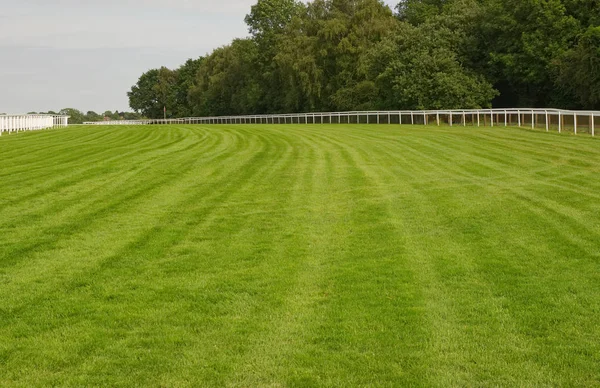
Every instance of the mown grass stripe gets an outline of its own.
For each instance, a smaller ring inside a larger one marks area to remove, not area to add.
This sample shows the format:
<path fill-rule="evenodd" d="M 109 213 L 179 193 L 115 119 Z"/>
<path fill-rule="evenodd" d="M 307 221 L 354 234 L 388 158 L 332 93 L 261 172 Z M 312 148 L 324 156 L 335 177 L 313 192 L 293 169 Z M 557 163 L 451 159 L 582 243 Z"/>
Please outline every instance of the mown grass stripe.
<path fill-rule="evenodd" d="M 0 386 L 94 385 L 115 386 L 305 386 L 600 385 L 599 329 L 600 305 L 599 143 L 596 139 L 509 128 L 484 128 L 353 125 L 180 125 L 137 127 L 77 128 L 0 137 Z"/>

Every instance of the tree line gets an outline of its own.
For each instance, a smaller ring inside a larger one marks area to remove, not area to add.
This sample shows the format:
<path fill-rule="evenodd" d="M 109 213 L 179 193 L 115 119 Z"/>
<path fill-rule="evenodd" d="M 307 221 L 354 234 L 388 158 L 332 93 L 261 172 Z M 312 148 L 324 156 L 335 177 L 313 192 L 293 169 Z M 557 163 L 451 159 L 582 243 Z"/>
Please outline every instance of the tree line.
<path fill-rule="evenodd" d="M 87 111 L 86 113 L 74 108 L 64 108 L 57 112 L 53 111 L 43 112 L 28 112 L 28 114 L 40 114 L 63 115 L 70 116 L 69 121 L 70 124 L 81 124 L 85 122 L 93 122 L 109 120 L 137 120 L 145 117 L 139 112 L 133 112 L 105 111 L 104 113 L 100 114 L 93 111 Z"/>
<path fill-rule="evenodd" d="M 600 109 L 600 0 L 402 0 L 393 11 L 379 0 L 315 0 L 307 4 L 294 0 L 258 0 L 245 19 L 250 33 L 249 38 L 237 39 L 204 57 L 190 59 L 177 69 L 163 67 L 146 71 L 128 93 L 130 108 L 150 118 L 161 118 L 165 107 L 168 117 L 204 116 L 292 112 L 403 109 L 433 109 L 511 107 L 555 107 L 577 109 Z"/>

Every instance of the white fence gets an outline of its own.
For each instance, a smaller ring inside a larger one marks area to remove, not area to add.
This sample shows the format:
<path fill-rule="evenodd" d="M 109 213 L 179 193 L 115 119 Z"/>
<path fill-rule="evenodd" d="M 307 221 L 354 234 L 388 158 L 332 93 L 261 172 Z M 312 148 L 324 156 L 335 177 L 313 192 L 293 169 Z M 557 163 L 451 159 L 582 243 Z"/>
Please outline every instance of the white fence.
<path fill-rule="evenodd" d="M 554 109 L 531 109 L 515 108 L 512 109 L 452 110 L 400 111 L 370 111 L 348 112 L 306 113 L 258 115 L 207 117 L 192 117 L 176 119 L 155 119 L 145 120 L 89 122 L 84 124 L 97 125 L 141 125 L 164 124 L 338 124 L 393 124 L 432 125 L 493 126 L 512 126 L 538 128 L 543 128 L 547 131 L 567 131 L 576 133 L 588 133 L 595 137 L 595 122 L 600 121 L 600 111 L 578 111 Z"/>
<path fill-rule="evenodd" d="M 68 120 L 69 116 L 55 115 L 31 114 L 33 115 L 0 115 L 0 134 L 20 131 L 39 130 L 58 127 L 66 127 L 68 124 Z"/>

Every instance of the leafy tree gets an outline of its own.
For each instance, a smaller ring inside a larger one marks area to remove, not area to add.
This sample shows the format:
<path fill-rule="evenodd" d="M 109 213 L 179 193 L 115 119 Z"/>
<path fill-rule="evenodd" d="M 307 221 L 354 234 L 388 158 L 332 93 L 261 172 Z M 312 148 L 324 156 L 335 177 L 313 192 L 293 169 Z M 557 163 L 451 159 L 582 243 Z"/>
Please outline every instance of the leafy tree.
<path fill-rule="evenodd" d="M 575 97 L 582 107 L 589 109 L 600 109 L 600 27 L 589 27 L 585 33 L 580 37 L 578 43 L 575 48 L 567 52 L 560 62 L 560 72 L 559 81 L 562 87 Z"/>
<path fill-rule="evenodd" d="M 276 42 L 279 36 L 283 34 L 284 30 L 294 17 L 298 15 L 303 8 L 302 3 L 294 0 L 259 0 L 256 4 L 251 7 L 251 12 L 245 17 L 245 21 L 249 28 L 249 31 L 261 49 L 273 50 L 273 46 Z"/>
<path fill-rule="evenodd" d="M 83 121 L 89 122 L 93 122 L 102 121 L 103 117 L 99 114 L 93 111 L 88 111 L 85 115 L 85 120 Z"/>
<path fill-rule="evenodd" d="M 564 6 L 560 0 L 489 0 L 479 30 L 483 38 L 479 47 L 486 52 L 487 68 L 482 70 L 494 81 L 502 95 L 497 104 L 505 106 L 547 106 L 557 102 L 552 99 L 556 95 L 554 78 L 555 70 L 555 59 L 563 55 L 572 44 L 578 32 L 578 23 L 571 17 L 566 15 Z"/>
<path fill-rule="evenodd" d="M 158 69 L 153 69 L 148 71 L 141 76 L 137 84 L 133 86 L 128 94 L 130 107 L 146 116 L 150 118 L 163 118 L 163 110 L 166 106 L 168 117 L 173 117 L 177 107 L 176 87 L 177 77 L 177 73 L 165 67 Z"/>
<path fill-rule="evenodd" d="M 200 69 L 200 67 L 204 58 L 201 57 L 197 59 L 188 59 L 181 67 L 176 70 L 175 93 L 175 100 L 173 108 L 173 115 L 176 117 L 185 117 L 193 115 L 193 110 L 189 100 L 189 94 L 195 83 L 196 77 Z"/>
<path fill-rule="evenodd" d="M 261 96 L 256 107 L 256 113 L 261 113 L 286 110 L 283 106 L 284 95 L 283 76 L 274 59 L 277 55 L 282 41 L 285 37 L 287 28 L 295 18 L 299 16 L 304 8 L 303 3 L 295 0 L 258 0 L 245 19 L 253 40 L 257 47 L 256 64 L 252 69 L 256 72 L 255 77 L 260 86 Z"/>
<path fill-rule="evenodd" d="M 259 82 L 256 78 L 256 68 L 257 49 L 256 45 L 251 39 L 236 39 L 229 45 L 216 50 L 201 63 L 195 86 L 190 91 L 189 98 L 194 110 L 195 114 L 210 115 L 245 114 L 255 112 L 259 103 L 261 94 Z"/>
<path fill-rule="evenodd" d="M 317 0 L 308 4 L 299 17 L 291 22 L 278 48 L 279 52 L 275 59 L 280 68 L 285 84 L 286 91 L 284 107 L 288 110 L 317 110 L 352 109 L 358 105 L 363 106 L 365 101 L 359 98 L 367 83 L 365 70 L 362 66 L 363 59 L 369 48 L 394 31 L 397 22 L 390 9 L 378 0 Z"/>
<path fill-rule="evenodd" d="M 129 106 L 136 111 L 141 111 L 146 116 L 153 118 L 157 118 L 161 116 L 162 112 L 161 102 L 155 92 L 153 87 L 158 83 L 159 69 L 151 69 L 140 76 L 140 77 L 136 85 L 132 86 L 131 90 L 127 94 L 129 98 Z"/>
<path fill-rule="evenodd" d="M 427 24 L 422 24 L 418 28 L 405 23 L 397 34 L 383 41 L 371 51 L 369 60 L 372 77 L 379 92 L 379 107 L 387 109 L 401 108 L 406 109 L 444 109 L 481 108 L 490 107 L 492 99 L 497 93 L 484 77 L 462 66 L 458 59 L 458 54 L 452 47 L 453 33 L 446 29 L 433 29 Z"/>
<path fill-rule="evenodd" d="M 597 107 L 597 28 L 600 18 L 598 0 L 400 0 L 396 15 L 379 0 L 316 0 L 306 3 L 296 0 L 258 0 L 245 18 L 251 39 L 237 39 L 228 45 L 215 50 L 205 58 L 191 59 L 176 70 L 164 68 L 150 70 L 143 74 L 128 94 L 131 106 L 138 115 L 161 118 L 166 105 L 169 116 L 216 115 L 294 111 L 417 108 L 462 108 L 516 106 Z"/>
<path fill-rule="evenodd" d="M 578 20 L 584 29 L 588 27 L 599 26 L 600 24 L 600 1 L 596 0 L 562 0 L 566 10 L 566 14 Z"/>
<path fill-rule="evenodd" d="M 279 52 L 274 59 L 281 82 L 278 101 L 270 107 L 277 111 L 309 111 L 322 110 L 322 105 L 320 100 L 322 88 L 325 82 L 324 75 L 316 54 L 317 48 L 317 36 L 307 36 L 301 33 L 293 32 L 287 36 L 280 46 Z M 294 28 L 302 29 L 303 20 L 297 19 Z"/>
<path fill-rule="evenodd" d="M 398 12 L 398 17 L 402 20 L 414 25 L 418 25 L 427 21 L 440 14 L 444 5 L 449 1 L 446 0 L 401 0 L 398 4 L 396 8 Z"/>
<path fill-rule="evenodd" d="M 85 115 L 80 111 L 76 109 L 72 108 L 65 108 L 61 110 L 60 109 L 59 115 L 65 115 L 70 116 L 69 121 L 69 123 L 74 124 L 82 124 L 85 120 Z"/>
<path fill-rule="evenodd" d="M 144 117 L 140 114 L 135 112 L 122 112 L 121 114 L 124 120 L 138 120 L 143 118 Z"/>
<path fill-rule="evenodd" d="M 108 110 L 103 113 L 103 120 L 120 120 L 120 115 L 118 111 L 113 112 L 109 110 Z"/>

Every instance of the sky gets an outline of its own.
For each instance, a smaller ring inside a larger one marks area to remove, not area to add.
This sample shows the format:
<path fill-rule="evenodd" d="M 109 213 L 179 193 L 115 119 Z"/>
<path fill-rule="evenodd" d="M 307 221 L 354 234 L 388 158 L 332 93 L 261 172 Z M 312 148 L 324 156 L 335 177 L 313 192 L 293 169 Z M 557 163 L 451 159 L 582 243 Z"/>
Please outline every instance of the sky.
<path fill-rule="evenodd" d="M 204 55 L 236 38 L 249 35 L 243 18 L 257 0 L 12 0 L 0 0 L 0 103 L 0 113 L 14 114 L 75 108 L 85 112 L 92 110 L 97 112 L 130 110 L 126 94 L 142 73 L 150 69 L 162 66 L 176 68 L 188 59 Z M 397 1 L 385 0 L 391 6 Z"/>

